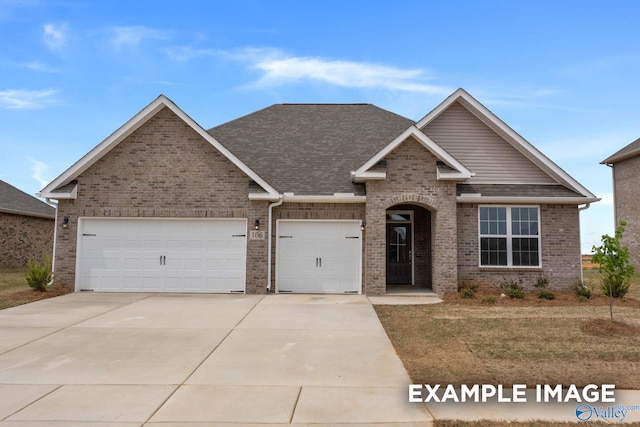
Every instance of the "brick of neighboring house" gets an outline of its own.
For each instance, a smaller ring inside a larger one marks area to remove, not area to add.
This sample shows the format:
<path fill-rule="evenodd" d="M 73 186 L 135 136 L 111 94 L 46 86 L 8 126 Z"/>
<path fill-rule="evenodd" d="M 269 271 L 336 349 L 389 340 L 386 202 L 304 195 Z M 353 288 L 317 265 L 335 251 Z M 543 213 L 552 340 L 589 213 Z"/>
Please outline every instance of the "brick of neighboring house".
<path fill-rule="evenodd" d="M 540 205 L 540 219 L 542 260 L 540 268 L 515 268 L 479 267 L 478 204 L 459 204 L 457 209 L 458 215 L 458 276 L 460 284 L 475 284 L 494 288 L 498 288 L 506 280 L 522 280 L 522 284 L 528 292 L 534 290 L 534 284 L 539 276 L 545 276 L 550 280 L 549 287 L 554 290 L 568 290 L 581 280 L 581 257 L 579 219 L 579 212 L 576 205 Z"/>
<path fill-rule="evenodd" d="M 625 233 L 621 242 L 629 247 L 630 259 L 636 270 L 640 271 L 640 200 L 638 197 L 638 188 L 640 188 L 640 155 L 629 159 L 616 162 L 613 167 L 614 180 L 616 223 L 616 227 L 623 220 L 627 222 Z"/>
<path fill-rule="evenodd" d="M 368 295 L 383 295 L 386 291 L 386 211 L 394 206 L 411 204 L 425 208 L 431 212 L 432 230 L 432 286 L 434 291 L 441 295 L 448 291 L 455 291 L 457 287 L 457 259 L 456 184 L 452 181 L 437 180 L 437 158 L 419 143 L 412 139 L 406 141 L 386 156 L 386 180 L 376 181 L 367 181 L 366 230 L 367 239 L 364 262 L 365 290 Z"/>
<path fill-rule="evenodd" d="M 52 256 L 54 233 L 54 219 L 29 216 L 5 213 L 0 212 L 0 268 L 22 268 L 26 266 L 29 260 L 41 259 L 43 255 Z"/>
<path fill-rule="evenodd" d="M 267 223 L 267 203 L 248 200 L 250 179 L 237 167 L 220 153 L 168 108 L 164 108 L 78 177 L 78 195 L 76 200 L 59 200 L 58 219 L 69 217 L 68 227 L 58 231 L 56 255 L 56 281 L 67 284 L 72 287 L 75 282 L 77 225 L 79 217 L 177 218 L 247 218 L 249 228 L 257 218 L 263 223 Z M 247 240 L 247 293 L 264 293 L 266 289 L 267 264 L 266 259 L 266 240 Z"/>

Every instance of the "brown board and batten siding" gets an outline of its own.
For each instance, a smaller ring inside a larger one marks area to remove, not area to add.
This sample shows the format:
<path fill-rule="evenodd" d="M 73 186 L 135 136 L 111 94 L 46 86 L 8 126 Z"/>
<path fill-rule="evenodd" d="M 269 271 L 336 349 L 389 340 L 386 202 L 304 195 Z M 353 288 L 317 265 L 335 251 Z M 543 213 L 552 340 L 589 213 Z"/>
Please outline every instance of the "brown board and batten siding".
<path fill-rule="evenodd" d="M 494 184 L 507 183 L 558 184 L 553 179 L 517 150 L 497 133 L 476 117 L 459 102 L 455 102 L 436 118 L 424 127 L 422 131 L 475 174 L 465 183 L 490 183 Z"/>

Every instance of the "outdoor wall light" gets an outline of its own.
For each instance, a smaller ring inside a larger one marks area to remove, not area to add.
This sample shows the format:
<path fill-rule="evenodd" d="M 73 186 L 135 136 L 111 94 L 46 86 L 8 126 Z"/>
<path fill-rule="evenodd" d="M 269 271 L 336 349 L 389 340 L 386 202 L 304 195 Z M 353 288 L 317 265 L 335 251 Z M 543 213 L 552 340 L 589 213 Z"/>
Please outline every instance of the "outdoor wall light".
<path fill-rule="evenodd" d="M 258 230 L 260 225 L 260 220 L 258 219 L 256 219 L 254 223 L 254 226 L 255 230 Z"/>
<path fill-rule="evenodd" d="M 68 217 L 64 217 L 63 219 L 62 226 L 63 228 L 67 228 L 68 227 L 69 219 Z"/>
<path fill-rule="evenodd" d="M 366 223 L 367 222 L 363 220 L 361 223 L 360 230 L 363 231 L 365 230 Z"/>

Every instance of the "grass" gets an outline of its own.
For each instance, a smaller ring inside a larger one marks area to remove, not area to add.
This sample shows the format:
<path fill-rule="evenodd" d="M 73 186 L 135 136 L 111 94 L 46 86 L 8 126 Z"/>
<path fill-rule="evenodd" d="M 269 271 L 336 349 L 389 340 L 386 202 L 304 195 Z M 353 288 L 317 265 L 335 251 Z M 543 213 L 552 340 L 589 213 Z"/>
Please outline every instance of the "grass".
<path fill-rule="evenodd" d="M 57 285 L 49 287 L 46 292 L 35 292 L 29 287 L 24 276 L 25 269 L 0 269 L 0 309 L 3 309 L 47 298 L 58 296 L 69 292 L 66 288 Z"/>
<path fill-rule="evenodd" d="M 436 384 L 502 384 L 506 386 L 523 383 L 528 385 L 549 384 L 578 385 L 613 383 L 619 389 L 640 389 L 640 275 L 636 275 L 625 299 L 616 301 L 614 308 L 614 319 L 624 323 L 612 325 L 608 321 L 608 299 L 600 296 L 599 282 L 600 276 L 597 270 L 585 270 L 584 282 L 593 289 L 595 297 L 580 304 L 572 293 L 556 292 L 557 298 L 551 301 L 539 300 L 535 293 L 528 294 L 524 300 L 512 300 L 500 297 L 500 291 L 489 293 L 478 292 L 473 300 L 456 295 L 442 304 L 397 306 L 389 305 L 374 306 L 387 333 L 410 376 L 413 383 Z M 464 421 L 436 420 L 434 427 L 486 427 L 490 426 L 549 427 L 582 426 L 582 422 L 571 423 L 534 421 L 528 422 Z M 494 299 L 493 303 L 481 302 L 490 297 Z"/>

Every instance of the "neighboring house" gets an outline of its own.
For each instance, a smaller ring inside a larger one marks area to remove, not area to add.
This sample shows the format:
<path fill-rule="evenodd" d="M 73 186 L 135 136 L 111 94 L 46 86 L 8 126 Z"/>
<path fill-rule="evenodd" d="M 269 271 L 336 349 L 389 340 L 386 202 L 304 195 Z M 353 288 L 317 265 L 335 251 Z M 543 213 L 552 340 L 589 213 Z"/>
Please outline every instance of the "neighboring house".
<path fill-rule="evenodd" d="M 10 268 L 25 267 L 30 259 L 40 259 L 44 255 L 52 255 L 54 232 L 55 208 L 27 194 L 5 182 L 0 180 L 0 268 Z"/>
<path fill-rule="evenodd" d="M 546 275 L 554 288 L 569 288 L 581 279 L 579 207 L 599 200 L 462 89 L 458 90 L 417 123 L 369 104 L 277 104 L 206 131 L 164 95 L 155 100 L 43 189 L 40 196 L 59 200 L 58 222 L 69 226 L 57 233 L 56 278 L 81 290 L 114 291 L 363 293 L 374 296 L 399 290 L 432 289 L 439 294 L 456 290 L 460 282 L 497 286 L 506 279 L 520 278 L 529 287 L 539 275 Z"/>
<path fill-rule="evenodd" d="M 640 269 L 640 199 L 637 192 L 640 187 L 640 138 L 610 156 L 601 163 L 612 167 L 614 193 L 615 221 L 616 227 L 622 221 L 626 221 L 627 225 L 622 242 L 629 247 L 630 259 L 632 264 Z"/>

